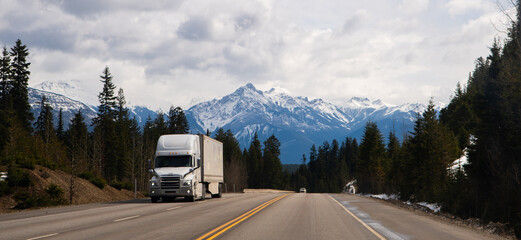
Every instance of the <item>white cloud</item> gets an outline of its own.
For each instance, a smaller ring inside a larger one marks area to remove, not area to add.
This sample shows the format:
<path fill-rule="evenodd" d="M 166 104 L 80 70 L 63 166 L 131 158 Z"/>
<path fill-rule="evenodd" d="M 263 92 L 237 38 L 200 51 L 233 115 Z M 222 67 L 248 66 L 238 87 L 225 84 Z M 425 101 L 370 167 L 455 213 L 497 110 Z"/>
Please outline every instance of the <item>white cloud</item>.
<path fill-rule="evenodd" d="M 448 12 L 452 15 L 458 15 L 467 13 L 473 11 L 489 11 L 494 9 L 495 5 L 493 2 L 485 0 L 449 0 L 445 5 L 445 6 L 448 10 Z"/>
<path fill-rule="evenodd" d="M 400 9 L 405 12 L 411 14 L 418 14 L 426 10 L 429 4 L 429 0 L 402 0 L 400 5 Z"/>
<path fill-rule="evenodd" d="M 156 1 L 152 4 L 134 0 L 90 1 L 33 0 L 28 1 L 3 0 L 0 10 L 0 44 L 11 46 L 18 37 L 29 46 L 32 75 L 30 85 L 49 80 L 77 80 L 96 96 L 100 90 L 99 75 L 106 65 L 110 67 L 118 87 L 123 87 L 129 103 L 168 110 L 171 104 L 189 107 L 193 99 L 210 99 L 222 96 L 249 82 L 264 90 L 279 86 L 296 95 L 339 101 L 355 96 L 378 98 L 393 104 L 408 102 L 427 102 L 431 96 L 438 96 L 444 103 L 458 82 L 464 82 L 477 57 L 487 55 L 494 36 L 502 36 L 491 23 L 500 23 L 504 17 L 490 0 L 471 1 L 451 0 L 445 3 L 425 0 L 336 1 L 278 1 L 274 0 L 240 1 L 228 0 Z M 495 27 L 506 28 L 503 23 Z"/>

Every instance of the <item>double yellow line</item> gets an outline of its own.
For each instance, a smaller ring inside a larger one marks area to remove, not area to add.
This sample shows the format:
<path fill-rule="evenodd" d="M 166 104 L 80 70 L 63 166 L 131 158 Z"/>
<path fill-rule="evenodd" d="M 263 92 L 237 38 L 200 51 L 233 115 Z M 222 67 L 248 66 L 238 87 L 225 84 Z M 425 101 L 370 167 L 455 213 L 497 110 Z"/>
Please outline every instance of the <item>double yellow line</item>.
<path fill-rule="evenodd" d="M 264 203 L 251 210 L 232 220 L 218 227 L 198 238 L 195 240 L 200 240 L 205 239 L 210 240 L 215 238 L 228 230 L 243 221 L 247 219 L 268 206 L 281 199 L 291 194 L 292 193 L 289 193 L 275 198 Z"/>

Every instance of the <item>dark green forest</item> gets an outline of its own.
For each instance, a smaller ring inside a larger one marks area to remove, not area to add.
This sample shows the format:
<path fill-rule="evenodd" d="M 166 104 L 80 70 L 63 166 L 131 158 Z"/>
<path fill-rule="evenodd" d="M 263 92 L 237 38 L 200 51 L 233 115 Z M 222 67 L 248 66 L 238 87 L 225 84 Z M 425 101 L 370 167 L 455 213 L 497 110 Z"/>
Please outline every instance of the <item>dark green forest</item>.
<path fill-rule="evenodd" d="M 271 188 L 293 190 L 305 187 L 311 192 L 341 192 L 346 183 L 356 179 L 358 192 L 398 194 L 403 201 L 439 203 L 443 211 L 464 218 L 479 218 L 485 223 L 492 221 L 505 223 L 514 230 L 517 237 L 521 237 L 521 17 L 521 3 L 517 3 L 518 15 L 513 20 L 506 39 L 496 40 L 491 44 L 489 57 L 478 57 L 466 84 L 458 84 L 449 104 L 438 112 L 431 100 L 424 112 L 418 115 L 413 128 L 401 143 L 392 131 L 385 137 L 374 122 L 367 122 L 362 138 L 358 140 L 347 136 L 342 142 L 335 140 L 311 147 L 310 152 L 302 155 L 302 164 L 292 173 L 284 171 L 280 159 L 280 141 L 273 135 L 261 143 L 256 133 L 248 148 L 242 149 L 230 130 L 219 129 L 208 134 L 223 142 L 226 192 L 241 191 L 245 188 Z M 122 88 L 117 91 L 109 68 L 105 67 L 98 78 L 104 85 L 100 90 L 98 112 L 92 122 L 86 122 L 81 112 L 77 112 L 71 122 L 64 122 L 61 115 L 53 116 L 51 107 L 44 97 L 40 102 L 41 110 L 38 116 L 33 116 L 28 101 L 27 88 L 30 74 L 27 47 L 19 40 L 9 49 L 4 46 L 0 62 L 0 170 L 9 172 L 8 180 L 0 183 L 0 196 L 13 195 L 25 207 L 38 206 L 38 201 L 26 201 L 34 194 L 33 183 L 24 169 L 31 169 L 38 165 L 66 171 L 77 177 L 85 178 L 101 188 L 108 184 L 117 188 L 131 188 L 135 179 L 138 183 L 138 190 L 146 192 L 149 176 L 146 159 L 153 158 L 157 140 L 163 134 L 188 133 L 190 129 L 182 108 L 172 106 L 168 113 L 159 113 L 155 119 L 148 117 L 143 129 L 129 114 Z M 47 196 L 46 204 L 64 204 L 54 198 L 61 190 L 53 186 L 40 193 Z M 459 168 L 451 168 L 453 161 L 467 154 L 468 163 Z M 68 197 L 72 203 L 74 191 Z M 58 125 L 52 124 L 56 118 Z"/>

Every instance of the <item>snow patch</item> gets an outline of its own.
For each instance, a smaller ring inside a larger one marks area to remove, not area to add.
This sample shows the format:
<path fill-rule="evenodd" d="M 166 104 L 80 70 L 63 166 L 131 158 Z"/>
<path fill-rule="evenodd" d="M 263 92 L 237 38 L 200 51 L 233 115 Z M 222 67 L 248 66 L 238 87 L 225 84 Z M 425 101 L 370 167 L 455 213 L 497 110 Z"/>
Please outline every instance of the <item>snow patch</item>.
<path fill-rule="evenodd" d="M 434 203 L 418 202 L 417 204 L 424 207 L 428 208 L 434 212 L 436 213 L 440 211 L 441 210 L 441 206 L 438 206 L 440 205 Z"/>

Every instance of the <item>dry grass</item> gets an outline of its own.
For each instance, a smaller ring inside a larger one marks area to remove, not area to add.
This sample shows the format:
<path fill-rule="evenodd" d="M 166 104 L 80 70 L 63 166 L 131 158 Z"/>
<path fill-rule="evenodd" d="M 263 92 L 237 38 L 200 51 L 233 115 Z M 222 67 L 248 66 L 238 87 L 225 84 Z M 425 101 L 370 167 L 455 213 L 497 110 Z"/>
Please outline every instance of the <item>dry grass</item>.
<path fill-rule="evenodd" d="M 92 203 L 107 202 L 126 200 L 134 198 L 134 192 L 125 189 L 119 190 L 107 185 L 102 189 L 98 188 L 87 180 L 78 177 L 74 177 L 73 200 L 72 205 Z M 35 192 L 41 191 L 47 188 L 51 183 L 55 184 L 64 190 L 64 198 L 69 202 L 70 192 L 70 187 L 71 175 L 61 170 L 53 170 L 40 166 L 36 166 L 34 170 L 28 170 L 31 176 L 34 180 L 35 186 L 34 185 Z M 12 208 L 17 204 L 12 198 L 12 194 L 8 196 L 0 197 L 0 214 L 19 211 L 21 211 Z M 140 193 L 137 197 L 143 197 Z"/>

